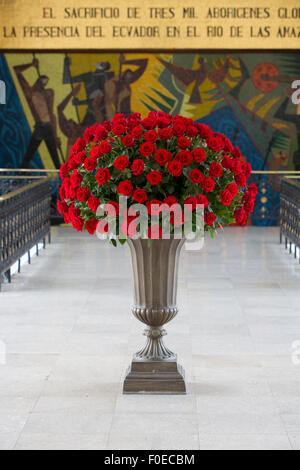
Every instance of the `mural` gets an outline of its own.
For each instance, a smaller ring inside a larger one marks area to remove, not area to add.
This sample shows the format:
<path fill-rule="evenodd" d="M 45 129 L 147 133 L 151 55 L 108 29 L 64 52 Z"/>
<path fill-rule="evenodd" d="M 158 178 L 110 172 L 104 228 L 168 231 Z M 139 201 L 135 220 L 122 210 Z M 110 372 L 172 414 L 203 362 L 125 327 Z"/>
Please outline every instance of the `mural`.
<path fill-rule="evenodd" d="M 127 115 L 133 112 L 140 112 L 143 116 L 151 110 L 162 110 L 171 114 L 181 114 L 210 125 L 214 131 L 225 133 L 241 150 L 255 170 L 300 169 L 300 106 L 294 105 L 291 99 L 291 82 L 300 77 L 300 53 L 233 53 L 228 54 L 194 53 L 141 53 L 136 54 L 104 53 L 43 53 L 37 54 L 21 53 L 10 53 L 0 56 L 0 79 L 7 84 L 7 105 L 0 105 L 0 167 L 11 168 L 57 168 L 66 159 L 72 145 L 83 132 L 84 128 L 111 118 L 117 111 Z M 251 222 L 264 225 L 277 224 L 279 199 L 278 192 L 278 180 L 265 176 L 260 179 L 258 203 Z"/>

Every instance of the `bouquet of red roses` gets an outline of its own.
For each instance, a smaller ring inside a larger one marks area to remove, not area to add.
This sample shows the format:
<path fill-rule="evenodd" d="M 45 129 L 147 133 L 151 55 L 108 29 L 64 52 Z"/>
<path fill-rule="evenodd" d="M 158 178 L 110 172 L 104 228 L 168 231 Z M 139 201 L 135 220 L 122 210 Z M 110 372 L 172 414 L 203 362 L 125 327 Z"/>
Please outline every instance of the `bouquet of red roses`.
<path fill-rule="evenodd" d="M 253 183 L 247 188 L 247 180 L 251 173 L 251 168 L 237 147 L 233 147 L 225 135 L 213 132 L 208 126 L 178 115 L 174 116 L 161 112 L 150 112 L 147 118 L 142 119 L 139 113 L 133 113 L 127 118 L 118 113 L 111 121 L 86 129 L 84 136 L 73 145 L 69 160 L 61 167 L 60 175 L 63 180 L 60 190 L 59 212 L 64 214 L 66 224 L 70 222 L 77 231 L 85 229 L 93 235 L 97 229 L 101 234 L 109 230 L 106 215 L 118 214 L 119 208 L 119 195 L 128 198 L 129 204 L 138 203 L 146 205 L 149 216 L 149 238 L 161 238 L 161 227 L 151 227 L 151 216 L 159 208 L 167 208 L 178 207 L 170 216 L 171 230 L 184 223 L 184 208 L 187 204 L 190 211 L 194 211 L 199 204 L 204 208 L 204 228 L 212 235 L 218 227 L 234 223 L 244 225 L 249 214 L 253 211 L 257 189 Z M 118 235 L 133 236 L 128 228 L 134 224 L 135 217 L 126 215 L 125 222 L 118 224 Z M 99 215 L 99 205 L 104 209 L 104 215 Z"/>

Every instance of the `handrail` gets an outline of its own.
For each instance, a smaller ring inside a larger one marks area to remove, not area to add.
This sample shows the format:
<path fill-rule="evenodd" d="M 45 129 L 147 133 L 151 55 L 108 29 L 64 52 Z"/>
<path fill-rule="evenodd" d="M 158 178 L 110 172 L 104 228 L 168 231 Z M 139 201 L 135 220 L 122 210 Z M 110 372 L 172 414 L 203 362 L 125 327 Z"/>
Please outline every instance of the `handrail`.
<path fill-rule="evenodd" d="M 27 191 L 36 187 L 51 179 L 52 178 L 43 177 L 43 178 L 36 182 L 29 184 L 7 194 L 6 195 L 0 196 L 0 202 L 11 199 L 12 198 L 22 193 L 23 192 Z"/>
<path fill-rule="evenodd" d="M 0 173 L 8 173 L 12 172 L 21 173 L 55 173 L 59 173 L 59 170 L 55 169 L 24 169 L 4 168 L 0 168 Z M 300 177 L 300 171 L 294 170 L 254 170 L 253 169 L 252 174 L 292 174 L 299 175 Z"/>

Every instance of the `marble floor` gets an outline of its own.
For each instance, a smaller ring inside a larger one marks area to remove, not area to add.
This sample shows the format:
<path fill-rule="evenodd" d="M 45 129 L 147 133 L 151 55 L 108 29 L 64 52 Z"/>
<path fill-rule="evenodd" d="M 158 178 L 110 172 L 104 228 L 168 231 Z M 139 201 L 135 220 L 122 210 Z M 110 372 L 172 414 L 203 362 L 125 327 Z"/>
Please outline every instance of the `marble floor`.
<path fill-rule="evenodd" d="M 144 342 L 142 325 L 131 316 L 132 286 L 129 250 L 125 247 L 116 249 L 86 235 L 77 233 L 68 228 L 54 228 L 53 243 L 15 277 L 11 285 L 4 285 L 0 297 L 0 449 L 201 449 L 300 450 L 300 265 L 278 244 L 278 228 L 251 228 L 241 229 L 231 227 L 214 240 L 207 239 L 202 252 L 183 252 L 180 269 L 178 298 L 180 313 L 168 326 L 167 345 L 178 353 L 179 360 L 186 370 L 188 392 L 186 396 L 121 395 L 121 383 L 132 355 Z"/>

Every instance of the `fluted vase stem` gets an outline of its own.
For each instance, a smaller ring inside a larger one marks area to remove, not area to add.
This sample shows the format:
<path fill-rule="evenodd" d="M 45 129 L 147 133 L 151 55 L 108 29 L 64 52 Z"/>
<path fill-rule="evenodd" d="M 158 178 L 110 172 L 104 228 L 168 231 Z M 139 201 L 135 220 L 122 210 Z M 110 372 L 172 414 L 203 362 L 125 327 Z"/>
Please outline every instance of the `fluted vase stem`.
<path fill-rule="evenodd" d="M 151 393 L 185 393 L 185 386 L 182 369 L 177 363 L 177 356 L 165 346 L 163 339 L 167 331 L 162 327 L 176 316 L 178 312 L 176 303 L 177 299 L 177 283 L 179 256 L 185 240 L 172 238 L 168 240 L 153 240 L 150 246 L 147 240 L 140 239 L 134 240 L 128 238 L 128 244 L 131 250 L 134 279 L 134 297 L 135 303 L 132 311 L 135 317 L 146 325 L 145 335 L 147 339 L 145 347 L 135 354 L 131 367 L 124 383 L 124 393 L 135 393 L 140 392 Z"/>

